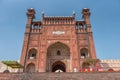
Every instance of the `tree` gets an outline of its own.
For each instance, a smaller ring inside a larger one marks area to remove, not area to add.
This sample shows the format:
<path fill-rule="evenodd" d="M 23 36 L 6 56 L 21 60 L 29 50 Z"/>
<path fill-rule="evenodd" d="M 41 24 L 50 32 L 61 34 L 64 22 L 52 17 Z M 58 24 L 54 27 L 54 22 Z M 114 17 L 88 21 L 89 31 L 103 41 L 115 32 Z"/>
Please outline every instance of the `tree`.
<path fill-rule="evenodd" d="M 100 60 L 98 59 L 91 59 L 89 58 L 85 60 L 82 65 L 83 68 L 94 68 L 95 69 L 96 68 L 96 64 L 100 62 Z"/>

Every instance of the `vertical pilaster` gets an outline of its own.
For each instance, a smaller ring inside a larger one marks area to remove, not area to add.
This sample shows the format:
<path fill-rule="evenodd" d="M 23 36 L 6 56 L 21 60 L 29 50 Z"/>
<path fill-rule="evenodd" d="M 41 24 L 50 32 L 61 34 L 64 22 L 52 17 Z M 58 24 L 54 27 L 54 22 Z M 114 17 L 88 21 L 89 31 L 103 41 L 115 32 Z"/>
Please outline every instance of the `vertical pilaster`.
<path fill-rule="evenodd" d="M 71 51 L 71 58 L 72 64 L 71 62 L 72 68 L 72 72 L 78 72 L 79 70 L 79 55 L 78 50 L 77 37 L 75 29 L 75 25 L 73 28 L 72 26 L 72 30 L 71 33 L 72 31 L 71 38 L 71 48 L 70 46 L 71 50 L 70 53 Z"/>

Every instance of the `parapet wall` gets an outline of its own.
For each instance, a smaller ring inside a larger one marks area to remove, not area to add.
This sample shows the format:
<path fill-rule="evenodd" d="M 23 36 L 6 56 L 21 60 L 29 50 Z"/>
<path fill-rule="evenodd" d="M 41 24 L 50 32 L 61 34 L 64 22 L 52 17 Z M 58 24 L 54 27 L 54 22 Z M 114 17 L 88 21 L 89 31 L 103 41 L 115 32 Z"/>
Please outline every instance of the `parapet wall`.
<path fill-rule="evenodd" d="M 93 73 L 10 73 L 6 74 L 0 73 L 0 80 L 120 80 L 120 72 L 95 72 Z"/>

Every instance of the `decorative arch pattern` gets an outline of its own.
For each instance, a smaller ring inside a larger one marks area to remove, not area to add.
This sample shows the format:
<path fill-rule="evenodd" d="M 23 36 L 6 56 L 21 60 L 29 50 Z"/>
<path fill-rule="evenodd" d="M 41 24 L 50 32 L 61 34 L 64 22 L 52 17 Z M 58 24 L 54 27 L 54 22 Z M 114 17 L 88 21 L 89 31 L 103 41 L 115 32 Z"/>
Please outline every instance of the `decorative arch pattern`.
<path fill-rule="evenodd" d="M 47 52 L 47 57 L 58 56 L 58 55 L 65 56 L 70 56 L 70 48 L 66 45 L 60 42 L 57 42 L 53 44 L 48 47 Z"/>

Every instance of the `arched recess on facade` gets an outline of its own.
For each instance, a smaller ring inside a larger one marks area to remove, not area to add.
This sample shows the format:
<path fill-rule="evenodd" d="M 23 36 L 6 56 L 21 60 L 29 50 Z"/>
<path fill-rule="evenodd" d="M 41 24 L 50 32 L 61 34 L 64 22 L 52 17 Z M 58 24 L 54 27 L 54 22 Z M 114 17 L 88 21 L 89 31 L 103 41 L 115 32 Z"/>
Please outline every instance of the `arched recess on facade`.
<path fill-rule="evenodd" d="M 29 63 L 26 68 L 26 72 L 35 72 L 35 64 L 33 63 Z"/>
<path fill-rule="evenodd" d="M 57 62 L 53 63 L 52 68 L 52 72 L 66 72 L 66 65 L 61 61 L 55 61 Z"/>
<path fill-rule="evenodd" d="M 35 31 L 35 29 L 39 29 L 37 30 L 41 29 L 41 22 L 37 21 L 38 22 L 33 22 L 32 25 L 32 31 L 36 32 Z"/>
<path fill-rule="evenodd" d="M 85 58 L 89 58 L 89 56 L 88 49 L 86 48 L 81 48 L 80 53 L 80 58 L 85 59 Z"/>
<path fill-rule="evenodd" d="M 70 59 L 70 49 L 67 45 L 60 42 L 57 42 L 53 44 L 48 47 L 47 52 L 47 56 L 46 60 L 47 58 L 46 63 L 46 71 L 48 72 L 52 72 L 52 64 L 56 62 L 56 61 L 60 61 L 67 62 L 64 64 L 68 65 L 67 61 L 71 60 Z"/>
<path fill-rule="evenodd" d="M 4 70 L 3 73 L 10 73 L 10 71 L 8 70 Z"/>
<path fill-rule="evenodd" d="M 34 48 L 33 48 L 29 50 L 28 55 L 28 59 L 36 59 L 37 54 L 37 50 Z"/>

